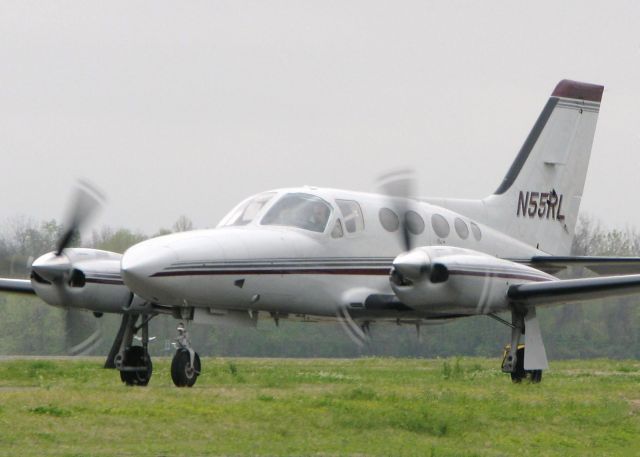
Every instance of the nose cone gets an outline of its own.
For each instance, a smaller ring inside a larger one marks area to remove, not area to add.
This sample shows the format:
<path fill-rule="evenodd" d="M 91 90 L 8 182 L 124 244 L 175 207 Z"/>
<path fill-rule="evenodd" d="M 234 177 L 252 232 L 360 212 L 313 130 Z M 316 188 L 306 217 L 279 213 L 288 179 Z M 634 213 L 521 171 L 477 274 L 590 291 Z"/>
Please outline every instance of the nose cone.
<path fill-rule="evenodd" d="M 155 240 L 150 240 L 138 244 L 127 250 L 123 256 L 121 262 L 121 268 L 123 280 L 129 289 L 138 295 L 148 300 L 156 302 L 166 299 L 163 283 L 157 275 L 162 271 L 176 262 L 177 258 L 175 251 L 168 246 Z"/>

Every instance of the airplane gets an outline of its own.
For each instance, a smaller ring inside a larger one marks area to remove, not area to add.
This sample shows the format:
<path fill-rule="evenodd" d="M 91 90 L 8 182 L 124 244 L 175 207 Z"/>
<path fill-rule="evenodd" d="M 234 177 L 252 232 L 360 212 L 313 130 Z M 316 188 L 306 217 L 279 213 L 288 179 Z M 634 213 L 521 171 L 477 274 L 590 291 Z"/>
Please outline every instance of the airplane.
<path fill-rule="evenodd" d="M 193 387 L 202 369 L 200 358 L 188 339 L 188 323 L 221 321 L 255 326 L 259 318 L 340 322 L 356 342 L 367 342 L 371 324 L 385 322 L 417 327 L 475 315 L 486 315 L 511 328 L 511 338 L 501 368 L 515 382 L 540 382 L 548 363 L 536 310 L 542 307 L 638 293 L 640 288 L 640 258 L 572 257 L 570 253 L 604 86 L 565 80 L 558 83 L 496 192 L 480 200 L 416 198 L 411 179 L 393 173 L 385 178 L 380 194 L 306 186 L 271 190 L 247 198 L 230 211 L 215 228 L 165 235 L 138 243 L 122 254 L 98 250 L 68 247 L 70 239 L 103 199 L 89 184 L 79 191 L 70 223 L 56 250 L 33 261 L 30 280 L 0 279 L 0 290 L 37 295 L 49 305 L 122 315 L 121 324 L 104 366 L 117 369 L 124 384 L 146 386 L 152 375 L 152 362 L 148 352 L 149 323 L 156 315 L 170 315 L 178 320 L 177 349 L 171 363 L 171 377 L 176 387 Z M 559 280 L 558 273 L 577 268 L 598 276 Z M 133 342 L 139 333 L 141 344 Z M 509 312 L 510 319 L 498 316 Z"/>

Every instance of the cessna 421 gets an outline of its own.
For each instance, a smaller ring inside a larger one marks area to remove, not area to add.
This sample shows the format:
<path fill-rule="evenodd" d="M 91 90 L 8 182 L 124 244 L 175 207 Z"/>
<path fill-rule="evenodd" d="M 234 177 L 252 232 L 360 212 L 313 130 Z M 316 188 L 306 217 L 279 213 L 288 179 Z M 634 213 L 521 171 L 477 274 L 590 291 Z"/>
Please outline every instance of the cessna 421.
<path fill-rule="evenodd" d="M 602 86 L 563 80 L 557 85 L 508 172 L 495 193 L 481 200 L 419 199 L 411 195 L 402 181 L 390 181 L 396 192 L 372 194 L 313 187 L 289 188 L 265 192 L 244 200 L 213 229 L 186 232 L 153 238 L 131 247 L 124 255 L 92 249 L 68 248 L 69 240 L 100 199 L 89 190 L 78 194 L 75 214 L 56 251 L 43 255 L 32 264 L 31 280 L 0 279 L 0 290 L 35 294 L 50 305 L 122 314 L 122 323 L 104 367 L 119 369 L 122 381 L 129 385 L 147 385 L 152 373 L 152 362 L 147 350 L 149 321 L 158 314 L 169 314 L 182 321 L 178 328 L 178 347 L 172 362 L 171 375 L 176 386 L 193 386 L 201 370 L 200 358 L 191 346 L 183 321 L 209 322 L 222 319 L 255 326 L 259 315 L 312 321 L 338 319 L 356 340 L 366 340 L 370 323 L 386 321 L 417 326 L 473 315 L 488 315 L 511 328 L 511 343 L 501 367 L 517 382 L 527 377 L 538 383 L 548 363 L 535 310 L 540 307 L 640 292 L 640 274 L 640 258 L 569 257 L 603 90 Z M 561 280 L 552 275 L 572 265 L 603 276 Z M 141 346 L 132 339 L 141 330 Z M 510 312 L 509 321 L 496 314 Z"/>

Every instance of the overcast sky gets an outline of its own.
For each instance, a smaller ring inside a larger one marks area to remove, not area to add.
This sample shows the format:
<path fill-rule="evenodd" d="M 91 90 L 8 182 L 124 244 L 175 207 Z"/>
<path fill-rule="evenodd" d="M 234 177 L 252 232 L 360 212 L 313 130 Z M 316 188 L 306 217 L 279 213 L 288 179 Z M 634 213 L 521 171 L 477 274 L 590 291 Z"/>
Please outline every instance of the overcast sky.
<path fill-rule="evenodd" d="M 0 6 L 0 223 L 21 214 L 37 220 L 62 217 L 76 178 L 90 179 L 108 195 L 107 206 L 94 223 L 128 227 L 150 233 L 186 214 L 199 227 L 213 226 L 240 199 L 266 189 L 307 184 L 367 191 L 375 189 L 375 177 L 391 169 L 414 167 L 424 195 L 479 198 L 495 191 L 556 83 L 563 77 L 606 85 L 581 209 L 613 226 L 640 225 L 640 35 L 638 2 L 564 1 L 282 1 L 1 1 Z"/>

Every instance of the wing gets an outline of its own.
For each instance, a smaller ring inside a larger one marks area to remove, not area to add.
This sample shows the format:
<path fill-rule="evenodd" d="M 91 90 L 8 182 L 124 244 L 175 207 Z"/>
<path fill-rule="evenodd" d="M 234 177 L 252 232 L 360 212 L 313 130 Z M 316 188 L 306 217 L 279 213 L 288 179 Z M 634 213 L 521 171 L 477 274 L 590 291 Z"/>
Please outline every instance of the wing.
<path fill-rule="evenodd" d="M 16 279 L 12 279 L 0 278 L 0 291 L 10 292 L 17 293 L 30 294 L 35 295 L 35 292 L 33 288 L 30 280 Z"/>
<path fill-rule="evenodd" d="M 640 257 L 614 257 L 592 256 L 535 256 L 529 259 L 522 259 L 514 260 L 515 262 L 525 264 L 532 267 L 551 274 L 557 273 L 570 267 L 584 268 L 598 275 L 605 276 L 631 274 L 640 274 Z"/>
<path fill-rule="evenodd" d="M 535 306 L 554 305 L 575 302 L 579 302 L 603 298 L 609 298 L 640 293 L 640 275 L 628 275 L 624 276 L 615 276 L 561 280 L 513 285 L 509 287 L 507 294 L 511 301 L 528 306 Z"/>

